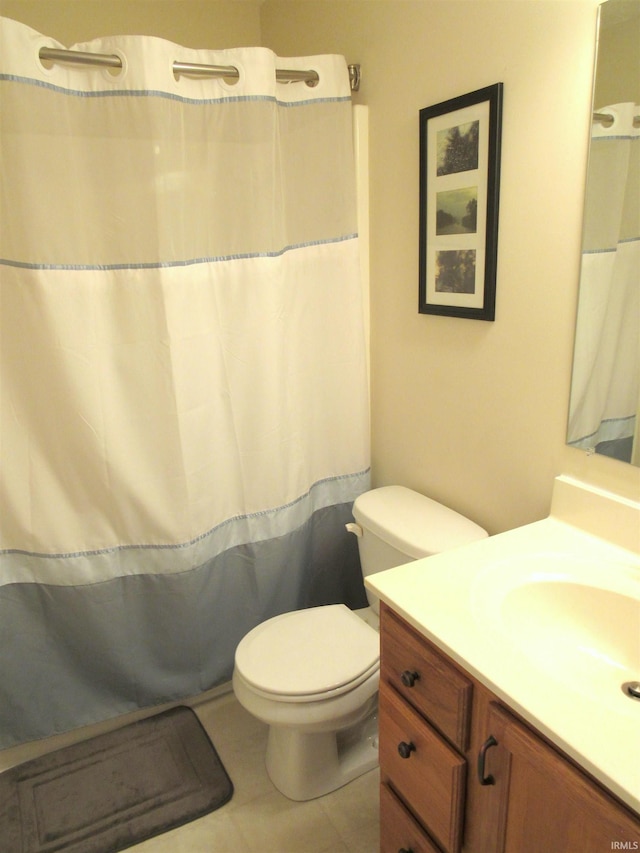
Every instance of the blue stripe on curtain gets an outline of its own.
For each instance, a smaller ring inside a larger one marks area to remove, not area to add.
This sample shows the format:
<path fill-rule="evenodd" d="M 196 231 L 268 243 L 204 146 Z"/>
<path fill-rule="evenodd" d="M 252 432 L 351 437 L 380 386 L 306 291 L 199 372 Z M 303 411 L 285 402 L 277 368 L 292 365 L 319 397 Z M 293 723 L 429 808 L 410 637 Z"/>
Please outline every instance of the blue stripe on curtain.
<path fill-rule="evenodd" d="M 111 264 L 103 265 L 77 264 L 46 264 L 14 260 L 6 258 L 0 258 L 0 264 L 21 269 L 44 270 L 50 270 L 87 271 L 91 270 L 100 271 L 150 269 L 166 269 L 174 267 L 181 267 L 257 258 L 278 258 L 289 252 L 312 246 L 319 246 L 357 239 L 357 233 L 337 237 L 311 241 L 295 245 L 291 245 L 269 252 L 258 252 L 214 257 L 194 258 L 184 260 L 164 261 L 130 264 Z"/>
<path fill-rule="evenodd" d="M 2 583 L 38 582 L 60 584 L 79 584 L 98 583 L 117 574 L 123 576 L 144 573 L 164 574 L 182 572 L 199 565 L 210 562 L 221 554 L 248 541 L 254 544 L 274 538 L 282 538 L 292 531 L 302 529 L 307 519 L 316 512 L 335 505 L 350 506 L 355 498 L 369 487 L 369 469 L 357 474 L 331 478 L 314 484 L 309 491 L 287 505 L 225 520 L 212 529 L 189 541 L 165 544 L 123 544 L 99 550 L 59 553 L 40 553 L 17 549 L 3 549 L 0 554 L 3 558 L 2 571 Z"/>
<path fill-rule="evenodd" d="M 270 101 L 283 108 L 313 105 L 323 102 L 328 103 L 351 103 L 351 96 L 316 98 L 295 101 L 291 103 L 269 95 L 228 96 L 217 98 L 192 98 L 160 90 L 140 89 L 132 90 L 111 88 L 107 90 L 88 91 L 72 89 L 41 81 L 32 78 L 0 73 L 0 81 L 4 81 L 35 86 L 62 94 L 85 98 L 132 97 L 142 97 L 163 98 L 186 104 L 210 105 L 219 104 L 264 101 Z"/>

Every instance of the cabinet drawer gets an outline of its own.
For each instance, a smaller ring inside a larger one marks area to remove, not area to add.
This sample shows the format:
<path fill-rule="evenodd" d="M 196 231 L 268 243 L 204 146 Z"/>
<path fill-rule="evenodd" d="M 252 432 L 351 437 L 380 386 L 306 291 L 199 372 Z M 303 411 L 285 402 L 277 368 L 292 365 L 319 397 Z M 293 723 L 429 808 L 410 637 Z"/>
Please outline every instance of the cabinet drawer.
<path fill-rule="evenodd" d="M 381 609 L 381 681 L 391 685 L 457 747 L 464 752 L 468 747 L 472 693 L 473 685 L 430 644 L 403 621 L 383 605 Z M 408 683 L 403 682 L 403 673 Z"/>
<path fill-rule="evenodd" d="M 380 742 L 380 764 L 382 782 L 388 782 L 420 820 L 439 845 L 451 853 L 460 849 L 462 832 L 466 769 L 466 761 L 413 709 L 387 685 L 381 683 L 380 692 L 379 721 L 382 736 Z M 408 756 L 403 758 L 398 747 L 403 744 Z"/>
<path fill-rule="evenodd" d="M 381 853 L 398 853 L 403 850 L 413 853 L 440 853 L 439 848 L 435 845 L 413 817 L 403 806 L 387 785 L 381 784 L 380 791 Z"/>

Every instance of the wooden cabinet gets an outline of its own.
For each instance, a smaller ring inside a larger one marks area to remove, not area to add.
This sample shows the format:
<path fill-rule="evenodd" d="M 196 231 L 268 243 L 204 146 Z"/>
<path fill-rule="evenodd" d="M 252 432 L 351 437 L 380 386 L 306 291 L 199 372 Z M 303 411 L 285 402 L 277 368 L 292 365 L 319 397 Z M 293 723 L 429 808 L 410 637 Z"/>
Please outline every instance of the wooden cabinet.
<path fill-rule="evenodd" d="M 472 682 L 393 612 L 382 605 L 381 618 L 381 675 L 379 712 L 381 785 L 381 850 L 385 853 L 422 850 L 443 850 L 455 853 L 461 849 L 463 832 L 467 767 L 465 752 L 468 746 L 471 714 Z M 417 830 L 422 833 L 419 847 L 414 839 Z M 393 823 L 392 829 L 385 826 L 385 819 Z"/>
<path fill-rule="evenodd" d="M 381 853 L 459 853 L 542 853 L 593 853 L 615 849 L 640 850 L 640 818 L 514 714 L 497 697 L 413 629 L 388 607 L 381 605 L 381 683 L 380 687 Z"/>
<path fill-rule="evenodd" d="M 592 853 L 617 849 L 640 850 L 640 822 L 574 765 L 568 761 L 498 703 L 491 703 L 488 716 L 488 729 L 496 742 L 487 751 L 483 770 L 494 782 L 486 787 L 484 807 L 494 830 L 490 849 L 518 853 L 537 853 L 541 850 Z M 638 760 L 638 756 L 629 756 L 630 760 Z"/>

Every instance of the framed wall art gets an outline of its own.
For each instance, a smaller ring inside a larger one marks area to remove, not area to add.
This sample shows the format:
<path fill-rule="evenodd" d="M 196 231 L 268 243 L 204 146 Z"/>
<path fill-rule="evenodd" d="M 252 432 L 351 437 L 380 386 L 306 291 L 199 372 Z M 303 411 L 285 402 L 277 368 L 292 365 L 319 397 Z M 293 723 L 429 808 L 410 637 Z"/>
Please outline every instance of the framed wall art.
<path fill-rule="evenodd" d="M 503 83 L 493 85 L 420 110 L 420 184 L 419 311 L 425 313 L 494 321 L 495 311 L 502 105 Z"/>

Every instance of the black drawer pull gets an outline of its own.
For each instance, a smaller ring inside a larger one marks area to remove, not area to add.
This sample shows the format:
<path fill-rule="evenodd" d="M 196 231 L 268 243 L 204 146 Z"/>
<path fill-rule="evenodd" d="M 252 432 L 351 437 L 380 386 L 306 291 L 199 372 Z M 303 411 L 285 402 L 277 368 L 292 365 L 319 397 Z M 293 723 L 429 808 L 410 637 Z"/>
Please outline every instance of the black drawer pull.
<path fill-rule="evenodd" d="M 411 688 L 420 677 L 419 673 L 417 671 L 413 671 L 405 670 L 401 675 L 401 679 L 403 684 L 407 687 Z"/>
<path fill-rule="evenodd" d="M 411 742 L 408 743 L 403 741 L 398 744 L 398 752 L 403 759 L 408 759 L 413 751 L 417 750 L 416 749 L 415 745 Z"/>
<path fill-rule="evenodd" d="M 493 735 L 490 735 L 480 749 L 478 757 L 477 770 L 479 783 L 484 786 L 489 785 L 495 785 L 495 780 L 492 774 L 486 775 L 485 771 L 486 753 L 490 748 L 498 745 L 498 742 Z"/>
<path fill-rule="evenodd" d="M 403 847 L 398 850 L 398 853 L 413 853 L 413 851 L 411 848 L 407 848 L 409 849 Z"/>

